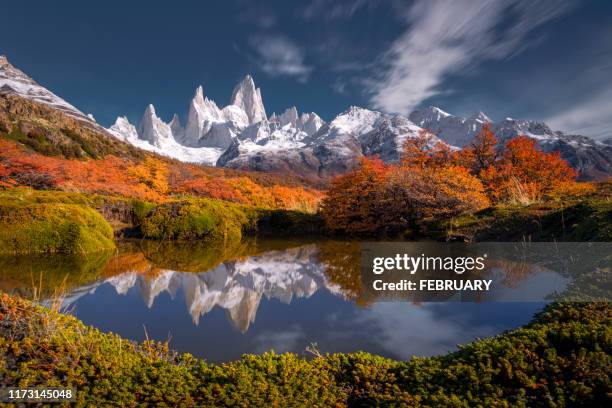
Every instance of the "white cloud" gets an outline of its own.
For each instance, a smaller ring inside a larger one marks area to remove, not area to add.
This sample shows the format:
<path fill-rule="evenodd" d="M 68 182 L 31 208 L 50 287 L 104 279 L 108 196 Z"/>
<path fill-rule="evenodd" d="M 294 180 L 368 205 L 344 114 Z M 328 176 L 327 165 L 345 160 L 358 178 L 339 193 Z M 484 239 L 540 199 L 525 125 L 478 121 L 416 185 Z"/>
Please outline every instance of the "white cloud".
<path fill-rule="evenodd" d="M 409 113 L 421 102 L 428 98 L 441 93 L 440 87 L 448 75 L 460 74 L 486 60 L 501 59 L 520 53 L 528 45 L 527 34 L 537 27 L 565 12 L 569 7 L 569 2 L 557 0 L 543 1 L 517 0 L 457 0 L 437 1 L 419 0 L 405 11 L 406 31 L 392 45 L 383 56 L 384 67 L 381 75 L 369 80 L 366 85 L 371 94 L 371 103 L 376 107 L 388 112 Z"/>
<path fill-rule="evenodd" d="M 545 120 L 553 129 L 600 138 L 608 138 L 612 137 L 612 103 L 612 85 L 609 85 L 588 99 L 573 105 L 545 119 Z"/>
<path fill-rule="evenodd" d="M 271 76 L 286 76 L 295 77 L 301 81 L 306 81 L 313 68 L 305 64 L 303 51 L 293 42 L 284 36 L 274 35 L 259 35 L 251 38 L 249 42 L 257 55 L 255 59 L 261 70 Z"/>

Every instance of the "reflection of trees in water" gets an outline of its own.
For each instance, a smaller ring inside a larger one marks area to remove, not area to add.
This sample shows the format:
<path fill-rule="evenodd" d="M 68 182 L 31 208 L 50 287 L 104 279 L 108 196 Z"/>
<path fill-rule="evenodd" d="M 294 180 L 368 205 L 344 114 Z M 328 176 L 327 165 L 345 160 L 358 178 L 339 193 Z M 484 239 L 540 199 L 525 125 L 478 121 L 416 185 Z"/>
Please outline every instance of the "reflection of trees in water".
<path fill-rule="evenodd" d="M 44 298 L 57 293 L 58 289 L 69 291 L 74 288 L 93 282 L 100 278 L 101 274 L 108 262 L 113 256 L 113 251 L 104 251 L 85 255 L 58 255 L 36 254 L 13 256 L 0 256 L 0 289 L 10 293 L 14 293 L 29 298 L 35 296 Z"/>
<path fill-rule="evenodd" d="M 366 307 L 375 299 L 362 291 L 361 266 L 361 243 L 352 241 L 321 241 L 250 239 L 228 245 L 194 242 L 136 241 L 120 245 L 118 250 L 81 256 L 50 255 L 8 256 L 0 257 L 0 289 L 32 298 L 35 289 L 38 297 L 45 298 L 57 292 L 60 287 L 67 292 L 126 273 L 135 273 L 146 281 L 156 278 L 164 271 L 207 273 L 225 263 L 238 262 L 273 251 L 287 251 L 293 248 L 301 248 L 313 253 L 312 262 L 320 265 L 319 269 L 325 276 L 326 286 L 331 291 Z M 548 251 L 543 251 L 541 246 L 518 243 L 512 246 L 493 244 L 487 249 L 489 256 L 487 267 L 499 277 L 502 285 L 514 289 L 519 287 L 532 276 L 542 270 L 554 271 L 572 279 L 567 293 L 575 297 L 580 293 L 599 298 L 610 298 L 610 264 L 611 254 L 601 247 L 578 243 L 568 244 L 548 244 Z M 470 278 L 487 278 L 488 271 L 484 271 Z M 452 295 L 440 293 L 436 299 L 443 300 Z M 478 301 L 478 294 L 474 294 L 473 300 Z M 424 275 L 418 278 L 432 278 Z"/>
<path fill-rule="evenodd" d="M 588 301 L 595 300 L 612 300 L 612 243 L 596 242 L 591 243 L 583 242 L 561 242 L 559 243 L 524 243 L 511 246 L 507 245 L 503 247 L 503 252 L 497 261 L 501 269 L 505 274 L 504 283 L 511 287 L 516 287 L 531 275 L 543 270 L 553 271 L 569 279 L 569 284 L 563 292 L 552 295 L 550 299 L 561 300 Z"/>
<path fill-rule="evenodd" d="M 360 305 L 367 306 L 372 301 L 363 296 L 361 276 L 361 243 L 352 241 L 322 241 L 317 244 L 318 251 L 317 255 L 317 259 L 324 267 L 324 272 L 330 282 L 340 287 L 345 296 Z"/>

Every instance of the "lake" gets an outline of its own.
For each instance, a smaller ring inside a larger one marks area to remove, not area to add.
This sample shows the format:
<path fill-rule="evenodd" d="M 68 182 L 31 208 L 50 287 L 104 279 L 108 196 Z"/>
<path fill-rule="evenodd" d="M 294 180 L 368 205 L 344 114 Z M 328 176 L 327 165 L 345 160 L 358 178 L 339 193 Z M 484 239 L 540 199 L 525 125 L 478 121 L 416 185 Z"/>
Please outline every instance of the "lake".
<path fill-rule="evenodd" d="M 39 256 L 6 256 L 0 258 L 0 289 L 48 304 L 53 297 L 62 294 L 64 309 L 88 325 L 135 340 L 153 339 L 170 341 L 170 346 L 181 352 L 188 352 L 212 362 L 232 361 L 247 353 L 259 353 L 270 350 L 306 354 L 305 349 L 314 344 L 322 352 L 346 352 L 365 351 L 397 359 L 443 354 L 475 339 L 495 335 L 527 323 L 546 304 L 549 293 L 563 290 L 569 279 L 552 271 L 535 268 L 513 268 L 495 275 L 498 292 L 529 291 L 531 302 L 377 302 L 362 296 L 360 288 L 360 244 L 356 242 L 334 241 L 305 241 L 253 239 L 229 247 L 187 243 L 132 242 L 121 244 L 117 251 L 100 253 L 84 257 L 55 255 Z"/>

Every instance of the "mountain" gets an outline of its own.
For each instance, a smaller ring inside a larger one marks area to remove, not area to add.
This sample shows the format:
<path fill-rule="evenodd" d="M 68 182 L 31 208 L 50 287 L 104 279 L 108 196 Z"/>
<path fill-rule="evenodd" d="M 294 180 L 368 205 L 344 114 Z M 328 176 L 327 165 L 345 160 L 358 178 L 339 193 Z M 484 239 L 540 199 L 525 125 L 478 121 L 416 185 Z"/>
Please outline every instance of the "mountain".
<path fill-rule="evenodd" d="M 496 123 L 480 112 L 468 118 L 464 118 L 452 115 L 436 107 L 428 107 L 428 108 L 410 113 L 409 118 L 418 125 L 435 133 L 439 138 L 452 145 L 461 147 L 470 143 L 485 123 L 490 123 L 492 130 L 499 142 L 503 143 L 519 135 L 524 135 L 535 140 L 542 149 L 548 152 L 559 151 L 562 157 L 578 170 L 582 179 L 599 179 L 609 177 L 612 173 L 612 146 L 603 142 L 599 142 L 585 136 L 568 134 L 560 131 L 553 131 L 546 123 L 538 121 L 520 120 L 508 118 Z"/>
<path fill-rule="evenodd" d="M 21 71 L 9 63 L 6 57 L 0 55 L 0 132 L 30 149 L 48 156 L 59 156 L 82 159 L 90 158 L 97 159 L 109 153 L 119 157 L 139 158 L 143 154 L 129 143 L 122 142 L 96 122 L 92 115 L 85 114 L 72 105 L 45 88 Z"/>
<path fill-rule="evenodd" d="M 141 120 L 140 124 L 137 129 L 126 117 L 118 117 L 115 123 L 107 130 L 118 139 L 141 149 L 178 159 L 187 162 L 196 162 L 213 165 L 223 150 L 218 148 L 192 148 L 182 145 L 175 140 L 174 136 L 177 126 L 178 117 L 176 115 L 171 124 L 166 124 L 157 116 L 153 105 L 149 105 L 145 111 Z"/>
<path fill-rule="evenodd" d="M 294 107 L 279 116 L 273 115 L 269 121 L 263 121 L 257 126 L 246 130 L 219 159 L 217 166 L 264 171 L 281 171 L 301 174 L 307 177 L 328 177 L 348 171 L 356 165 L 361 157 L 368 155 L 379 155 L 384 161 L 398 161 L 402 144 L 407 138 L 417 136 L 421 129 L 405 118 L 398 115 L 390 115 L 354 106 L 339 115 L 327 125 L 314 113 L 304 114 L 297 119 L 297 112 Z"/>
<path fill-rule="evenodd" d="M 260 89 L 255 87 L 253 79 L 249 74 L 234 88 L 232 95 L 230 105 L 236 106 L 246 113 L 250 125 L 261 121 L 267 118 L 261 95 Z"/>
<path fill-rule="evenodd" d="M 470 143 L 485 123 L 493 121 L 480 111 L 468 118 L 457 117 L 434 106 L 413 112 L 408 117 L 392 115 L 352 106 L 327 123 L 314 112 L 300 114 L 294 105 L 281 113 L 267 117 L 260 89 L 249 74 L 232 91 L 229 105 L 221 107 L 205 95 L 203 87 L 196 88 L 183 126 L 177 113 L 168 124 L 158 116 L 153 105 L 148 105 L 137 127 L 125 117 L 119 117 L 108 130 L 100 126 L 91 115 L 86 115 L 72 105 L 46 89 L 10 64 L 5 56 L 0 56 L 0 94 L 20 97 L 62 113 L 107 138 L 110 134 L 115 139 L 143 149 L 183 161 L 222 167 L 297 175 L 302 178 L 321 180 L 353 168 L 362 156 L 378 155 L 386 162 L 397 161 L 405 138 L 415 137 L 424 128 L 431 130 L 443 141 L 452 146 L 460 147 Z M 574 135 L 552 130 L 543 122 L 507 118 L 491 125 L 501 143 L 520 134 L 533 138 L 546 151 L 559 151 L 562 157 L 578 170 L 582 179 L 597 179 L 609 177 L 612 173 L 612 145 L 579 135 Z M 57 133 L 54 144 L 72 146 L 74 141 L 62 131 Z M 8 123 L 16 123 L 14 111 Z M 41 127 L 39 123 L 32 123 L 31 128 Z M 84 151 L 75 153 L 80 156 L 89 154 Z"/>
<path fill-rule="evenodd" d="M 412 112 L 409 116 L 410 120 L 419 126 L 427 129 L 438 135 L 445 141 L 451 145 L 459 147 L 463 147 L 471 142 L 473 138 L 480 130 L 485 123 L 490 123 L 493 121 L 480 111 L 469 118 L 463 118 L 452 115 L 436 107 L 429 107 L 425 109 Z"/>
<path fill-rule="evenodd" d="M 99 129 L 103 129 L 96 122 L 91 114 L 87 115 L 82 112 L 72 105 L 40 85 L 20 70 L 11 65 L 5 55 L 0 55 L 0 93 L 5 94 L 12 94 L 40 103 L 47 105 L 52 108 L 63 112 L 86 125 Z"/>

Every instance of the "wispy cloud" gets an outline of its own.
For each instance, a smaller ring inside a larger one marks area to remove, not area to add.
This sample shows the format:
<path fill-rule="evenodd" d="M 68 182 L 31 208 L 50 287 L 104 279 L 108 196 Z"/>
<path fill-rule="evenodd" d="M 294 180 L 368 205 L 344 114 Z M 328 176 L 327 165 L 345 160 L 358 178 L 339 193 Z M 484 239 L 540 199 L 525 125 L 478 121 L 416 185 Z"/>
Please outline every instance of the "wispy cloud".
<path fill-rule="evenodd" d="M 600 138 L 608 138 L 612 137 L 612 103 L 612 85 L 609 84 L 600 91 L 596 93 L 589 98 L 568 107 L 545 119 L 545 121 L 554 129 Z"/>
<path fill-rule="evenodd" d="M 423 101 L 442 92 L 441 85 L 448 76 L 462 74 L 487 60 L 499 60 L 518 54 L 529 45 L 527 35 L 540 25 L 565 13 L 571 5 L 569 1 L 554 0 L 546 1 L 514 0 L 459 0 L 435 1 L 419 0 L 405 10 L 406 30 L 383 55 L 382 73 L 367 81 L 366 86 L 371 95 L 370 102 L 377 108 L 391 112 L 408 113 Z"/>
<path fill-rule="evenodd" d="M 253 24 L 260 29 L 270 29 L 277 25 L 277 17 L 275 12 L 265 5 L 247 1 L 241 1 L 239 4 L 242 10 L 237 14 L 236 18 L 237 22 Z"/>
<path fill-rule="evenodd" d="M 294 77 L 303 82 L 307 81 L 312 70 L 311 66 L 305 64 L 305 57 L 301 48 L 291 40 L 286 37 L 278 35 L 258 35 L 251 38 L 249 43 L 256 54 L 255 61 L 262 71 L 271 76 L 285 76 Z"/>
<path fill-rule="evenodd" d="M 311 20 L 315 19 L 322 20 L 326 20 L 347 19 L 351 17 L 360 10 L 370 10 L 378 6 L 382 3 L 380 0 L 312 0 L 311 2 L 297 9 L 296 15 L 306 20 Z"/>

